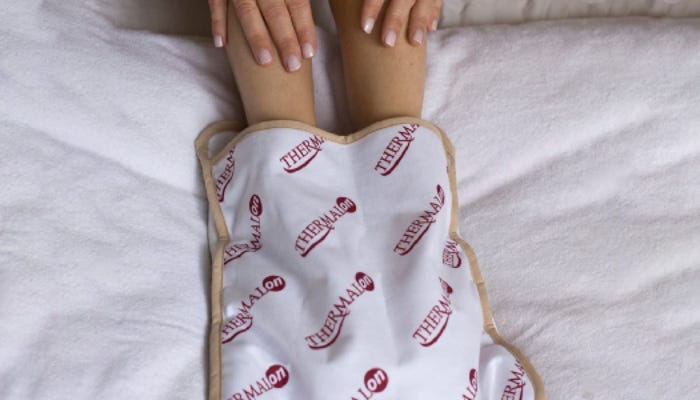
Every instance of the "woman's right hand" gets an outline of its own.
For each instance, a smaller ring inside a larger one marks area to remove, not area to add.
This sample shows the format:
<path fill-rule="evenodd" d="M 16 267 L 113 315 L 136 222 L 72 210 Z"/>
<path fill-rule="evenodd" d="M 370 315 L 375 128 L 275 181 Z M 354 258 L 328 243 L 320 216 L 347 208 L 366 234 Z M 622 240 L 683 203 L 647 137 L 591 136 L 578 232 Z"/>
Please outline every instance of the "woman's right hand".
<path fill-rule="evenodd" d="M 233 7 L 255 60 L 261 65 L 269 65 L 273 60 L 276 47 L 286 69 L 291 72 L 298 70 L 301 66 L 301 57 L 310 58 L 315 54 L 317 46 L 315 31 L 309 0 L 208 0 L 211 13 L 212 30 L 216 47 L 222 47 L 228 42 L 227 33 L 227 26 L 228 7 Z"/>

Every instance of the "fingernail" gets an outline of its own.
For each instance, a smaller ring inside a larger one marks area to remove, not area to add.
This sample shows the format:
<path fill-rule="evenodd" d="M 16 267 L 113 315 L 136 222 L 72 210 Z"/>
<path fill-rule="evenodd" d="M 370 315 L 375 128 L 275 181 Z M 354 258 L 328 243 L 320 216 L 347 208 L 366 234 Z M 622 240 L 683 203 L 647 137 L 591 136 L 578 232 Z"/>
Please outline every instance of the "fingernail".
<path fill-rule="evenodd" d="M 390 31 L 385 37 L 384 41 L 388 46 L 392 47 L 395 45 L 396 41 L 396 34 L 394 31 Z"/>
<path fill-rule="evenodd" d="M 438 20 L 436 19 L 435 21 L 434 19 L 432 23 L 431 26 L 432 31 L 436 31 L 437 29 L 438 24 Z"/>
<path fill-rule="evenodd" d="M 296 55 L 293 55 L 287 58 L 287 69 L 291 72 L 298 70 L 301 66 L 301 63 L 299 59 Z"/>
<path fill-rule="evenodd" d="M 309 43 L 304 43 L 302 46 L 302 51 L 304 58 L 309 58 L 313 57 L 314 53 L 314 51 L 313 46 Z"/>
<path fill-rule="evenodd" d="M 373 18 L 366 18 L 363 24 L 363 29 L 365 33 L 370 34 L 372 31 L 375 23 L 375 19 Z"/>
<path fill-rule="evenodd" d="M 215 35 L 214 37 L 214 41 L 215 47 L 223 47 L 223 37 L 220 35 Z"/>
<path fill-rule="evenodd" d="M 272 59 L 271 53 L 266 49 L 262 49 L 257 52 L 257 59 L 260 64 L 265 64 L 269 63 Z"/>
<path fill-rule="evenodd" d="M 415 43 L 420 44 L 422 43 L 423 39 L 423 31 L 421 30 L 416 30 L 412 36 L 412 39 Z"/>

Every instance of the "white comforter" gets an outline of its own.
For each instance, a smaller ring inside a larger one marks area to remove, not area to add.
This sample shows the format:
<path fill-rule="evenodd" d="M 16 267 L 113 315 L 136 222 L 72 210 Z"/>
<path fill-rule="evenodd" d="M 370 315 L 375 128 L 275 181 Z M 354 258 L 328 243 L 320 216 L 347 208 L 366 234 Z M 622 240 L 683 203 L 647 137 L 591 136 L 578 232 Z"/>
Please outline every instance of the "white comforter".
<path fill-rule="evenodd" d="M 462 234 L 477 252 L 501 334 L 525 352 L 542 376 L 550 399 L 689 399 L 699 396 L 700 354 L 700 26 L 699 20 L 580 20 L 442 30 L 430 36 L 428 78 L 423 117 L 441 126 L 456 144 Z M 242 116 L 224 51 L 213 48 L 209 38 L 167 35 L 118 28 L 96 1 L 31 1 L 3 3 L 0 21 L 0 399 L 43 399 L 196 399 L 205 397 L 209 281 L 205 199 L 193 145 L 197 132 L 212 120 Z M 320 127 L 330 130 L 347 130 L 336 37 L 319 29 L 320 52 L 313 62 Z"/>

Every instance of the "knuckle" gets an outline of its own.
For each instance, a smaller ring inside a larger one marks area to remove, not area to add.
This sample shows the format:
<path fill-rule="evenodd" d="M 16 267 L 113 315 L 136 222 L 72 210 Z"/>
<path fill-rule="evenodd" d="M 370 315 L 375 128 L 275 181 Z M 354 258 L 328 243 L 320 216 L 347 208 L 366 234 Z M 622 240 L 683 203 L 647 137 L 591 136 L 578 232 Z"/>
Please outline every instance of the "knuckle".
<path fill-rule="evenodd" d="M 264 34 L 257 32 L 256 33 L 252 33 L 248 38 L 248 40 L 252 47 L 257 48 L 265 47 L 267 44 L 267 38 Z"/>
<path fill-rule="evenodd" d="M 393 14 L 389 15 L 387 14 L 385 18 L 385 24 L 390 27 L 395 28 L 399 28 L 403 26 L 405 21 L 405 17 L 399 14 Z"/>
<path fill-rule="evenodd" d="M 311 41 L 313 35 L 311 30 L 304 26 L 298 28 L 297 33 L 299 37 L 302 41 Z"/>
<path fill-rule="evenodd" d="M 295 31 L 299 37 L 299 41 L 312 41 L 316 35 L 314 29 L 314 25 L 308 21 L 298 21 L 300 22 L 297 26 L 295 23 Z"/>
<path fill-rule="evenodd" d="M 310 6 L 307 0 L 287 0 L 286 4 L 289 10 L 292 11 L 304 11 L 310 7 Z"/>
<path fill-rule="evenodd" d="M 401 8 L 397 7 L 387 10 L 385 17 L 386 20 L 401 20 L 404 13 Z"/>
<path fill-rule="evenodd" d="M 387 18 L 395 20 L 401 22 L 403 22 L 409 14 L 413 4 L 412 0 L 411 2 L 405 2 L 396 4 L 396 6 L 390 8 L 387 12 Z"/>
<path fill-rule="evenodd" d="M 257 6 L 255 1 L 249 0 L 238 0 L 234 2 L 234 8 L 237 14 L 241 17 L 249 16 L 257 11 Z"/>
<path fill-rule="evenodd" d="M 271 18 L 277 18 L 284 15 L 287 11 L 286 5 L 284 3 L 276 2 L 272 2 L 261 6 L 261 10 L 266 17 Z"/>
<path fill-rule="evenodd" d="M 297 53 L 298 45 L 296 38 L 288 37 L 283 37 L 277 42 L 278 46 L 283 53 L 288 54 L 293 53 Z"/>
<path fill-rule="evenodd" d="M 383 0 L 366 0 L 364 4 L 365 9 L 371 14 L 375 15 L 378 14 L 383 4 Z"/>
<path fill-rule="evenodd" d="M 429 15 L 427 14 L 415 14 L 411 16 L 411 26 L 414 27 L 423 27 L 428 25 L 429 23 Z"/>
<path fill-rule="evenodd" d="M 413 6 L 417 4 L 419 0 L 404 0 L 404 1 L 399 4 L 401 4 L 401 8 L 407 11 L 408 12 Z"/>
<path fill-rule="evenodd" d="M 218 28 L 222 28 L 225 24 L 226 22 L 225 17 L 217 13 L 213 13 L 211 16 L 211 20 L 212 26 Z"/>
<path fill-rule="evenodd" d="M 427 10 L 423 9 L 424 10 L 414 10 L 411 14 L 411 26 L 422 26 L 430 24 L 430 15 L 432 14 L 432 10 L 428 9 Z"/>

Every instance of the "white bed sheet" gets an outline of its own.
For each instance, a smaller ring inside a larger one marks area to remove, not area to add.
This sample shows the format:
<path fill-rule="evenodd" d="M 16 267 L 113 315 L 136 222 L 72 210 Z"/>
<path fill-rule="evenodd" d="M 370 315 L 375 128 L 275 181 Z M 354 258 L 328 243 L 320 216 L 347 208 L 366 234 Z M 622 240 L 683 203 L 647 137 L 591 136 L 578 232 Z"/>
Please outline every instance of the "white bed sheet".
<path fill-rule="evenodd" d="M 428 77 L 423 116 L 446 130 L 456 146 L 462 234 L 478 255 L 500 332 L 527 354 L 542 376 L 550 399 L 685 399 L 700 396 L 700 172 L 700 20 L 657 20 L 635 18 L 622 20 L 576 20 L 442 30 L 430 36 Z M 210 121 L 243 115 L 223 51 L 212 48 L 209 37 L 167 35 L 124 29 L 112 24 L 97 1 L 35 1 L 4 3 L 0 25 L 0 399 L 197 399 L 205 396 L 209 280 L 205 198 L 193 146 L 194 135 Z M 320 50 L 314 61 L 317 108 L 321 128 L 344 131 L 347 124 L 336 38 L 319 29 Z"/>

